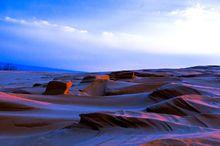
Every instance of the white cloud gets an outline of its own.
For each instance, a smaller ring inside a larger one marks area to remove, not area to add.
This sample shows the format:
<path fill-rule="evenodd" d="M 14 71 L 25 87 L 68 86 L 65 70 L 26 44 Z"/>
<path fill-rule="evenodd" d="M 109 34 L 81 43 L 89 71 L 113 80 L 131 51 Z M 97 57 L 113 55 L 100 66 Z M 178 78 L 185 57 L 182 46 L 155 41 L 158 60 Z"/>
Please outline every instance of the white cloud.
<path fill-rule="evenodd" d="M 103 31 L 105 32 L 102 32 L 103 37 L 114 37 L 114 34 L 111 32 Z"/>
<path fill-rule="evenodd" d="M 35 18 L 34 20 L 29 20 L 17 19 L 9 17 L 4 17 L 6 22 L 18 24 L 26 26 L 37 27 L 38 29 L 37 31 L 34 27 L 34 29 L 30 31 L 29 32 L 30 27 L 27 27 L 27 31 L 25 31 L 28 35 L 30 35 L 34 37 L 38 37 L 39 39 L 43 39 L 56 42 L 56 43 L 60 42 L 66 45 L 69 44 L 73 45 L 73 42 L 79 43 L 84 42 L 83 44 L 86 44 L 91 47 L 96 48 L 101 48 L 122 49 L 141 49 L 144 42 L 144 41 L 143 37 L 138 35 L 128 33 L 116 32 L 104 31 L 97 33 L 99 34 L 88 32 L 87 30 L 75 28 L 68 25 L 60 25 L 44 20 L 40 20 Z M 52 28 L 52 31 L 51 29 L 47 28 Z M 22 36 L 24 32 L 24 31 L 23 31 Z"/>
<path fill-rule="evenodd" d="M 147 52 L 153 53 L 172 54 L 210 54 L 214 55 L 220 53 L 220 45 L 219 41 L 220 27 L 220 11 L 217 7 L 213 6 L 204 6 L 200 4 L 195 5 L 181 9 L 175 10 L 170 12 L 161 14 L 161 20 L 154 22 L 150 25 L 146 26 L 144 24 L 136 27 L 143 30 L 143 33 L 138 34 L 124 33 L 117 33 L 103 32 L 104 39 L 110 44 L 115 44 L 116 47 L 124 49 L 130 49 Z M 154 30 L 150 32 L 144 31 L 146 28 Z M 167 22 L 164 18 L 168 18 Z"/>
<path fill-rule="evenodd" d="M 15 23 L 17 23 L 17 20 L 13 18 L 7 16 L 6 18 L 5 16 L 5 21 Z"/>
<path fill-rule="evenodd" d="M 173 36 L 169 36 L 170 39 L 173 39 L 174 45 L 183 51 L 187 51 L 191 52 L 207 54 L 207 53 L 212 54 L 216 53 L 220 53 L 220 46 L 218 38 L 219 38 L 220 30 L 220 11 L 214 7 L 206 7 L 199 4 L 195 5 L 195 6 L 187 8 L 183 10 L 177 10 L 170 12 L 171 16 L 175 17 L 174 22 L 173 29 L 172 27 L 173 33 L 174 31 Z"/>
<path fill-rule="evenodd" d="M 65 25 L 61 25 L 49 22 L 50 21 L 36 19 L 36 18 L 32 20 L 17 19 L 10 17 L 6 16 L 4 20 L 7 22 L 12 23 L 23 25 L 31 26 L 36 27 L 47 27 L 61 30 L 67 32 L 74 32 L 85 33 L 89 31 L 81 29 L 80 29 L 70 26 Z"/>
<path fill-rule="evenodd" d="M 43 39 L 58 43 L 62 46 L 63 45 L 82 45 L 93 48 L 135 50 L 144 52 L 168 54 L 216 54 L 220 53 L 220 45 L 218 40 L 220 32 L 220 11 L 217 7 L 213 6 L 204 6 L 200 4 L 197 4 L 192 6 L 181 9 L 170 11 L 172 12 L 162 12 L 156 16 L 159 16 L 158 21 L 154 22 L 152 17 L 152 23 L 146 23 L 151 19 L 143 20 L 139 20 L 142 21 L 139 26 L 132 26 L 132 29 L 143 30 L 143 32 L 132 33 L 129 29 L 123 31 L 107 31 L 96 28 L 98 32 L 88 31 L 84 29 L 75 28 L 69 25 L 61 25 L 44 20 L 35 19 L 31 20 L 17 19 L 9 17 L 5 17 L 4 21 L 11 23 L 20 24 L 20 25 L 37 27 L 42 31 L 38 31 L 34 29 L 32 31 L 26 30 L 27 35 L 31 35 L 34 37 L 39 36 L 39 39 Z M 131 21 L 135 21 L 133 17 Z M 134 24 L 132 23 L 127 26 Z"/>
<path fill-rule="evenodd" d="M 64 31 L 69 32 L 75 32 L 77 30 L 75 28 L 68 26 L 63 26 L 60 28 Z"/>

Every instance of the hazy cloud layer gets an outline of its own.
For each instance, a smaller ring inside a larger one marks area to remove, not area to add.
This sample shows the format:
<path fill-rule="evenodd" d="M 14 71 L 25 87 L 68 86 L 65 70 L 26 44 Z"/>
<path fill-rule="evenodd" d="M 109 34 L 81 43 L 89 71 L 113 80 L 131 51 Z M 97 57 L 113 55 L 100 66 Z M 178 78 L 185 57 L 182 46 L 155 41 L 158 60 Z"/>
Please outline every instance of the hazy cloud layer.
<path fill-rule="evenodd" d="M 37 8 L 40 10 L 43 8 L 32 4 L 36 9 L 31 11 L 27 6 L 23 11 L 17 8 L 6 10 L 5 4 L 0 12 L 1 19 L 0 24 L 1 41 L 0 46 L 1 50 L 10 58 L 9 53 L 23 51 L 24 55 L 18 54 L 17 58 L 25 58 L 25 52 L 35 52 L 40 55 L 39 51 L 45 51 L 44 60 L 51 60 L 50 57 L 59 56 L 57 60 L 54 60 L 54 63 L 70 60 L 77 60 L 81 61 L 81 65 L 89 62 L 95 65 L 100 61 L 92 58 L 95 56 L 103 55 L 108 57 L 101 58 L 108 62 L 113 59 L 117 52 L 121 54 L 121 59 L 117 58 L 119 62 L 125 62 L 130 59 L 123 56 L 123 52 L 134 54 L 143 54 L 155 56 L 159 55 L 168 56 L 189 56 L 196 55 L 197 59 L 199 55 L 216 58 L 220 52 L 220 45 L 218 42 L 218 37 L 220 33 L 220 3 L 217 1 L 196 0 L 178 1 L 173 2 L 166 0 L 153 1 L 149 0 L 136 0 L 138 1 L 129 0 L 125 2 L 118 0 L 110 0 L 100 3 L 95 3 L 86 2 L 82 4 L 81 1 L 72 2 L 68 1 L 69 5 L 65 5 L 61 2 L 45 3 L 48 7 L 49 12 L 45 14 L 38 11 L 37 15 L 33 15 Z M 43 1 L 33 1 L 33 2 L 44 4 Z M 56 10 L 55 16 L 49 15 L 54 13 L 53 8 Z M 117 69 L 116 65 L 112 65 L 113 68 Z M 220 63 L 218 59 L 213 62 Z M 49 62 L 46 66 L 52 66 Z M 183 63 L 183 66 L 190 63 Z M 72 66 L 65 66 L 66 69 Z M 33 57 L 33 62 L 37 61 Z M 130 67 L 135 65 L 130 63 Z M 90 69 L 85 67 L 81 69 Z M 61 6 L 55 4 L 60 3 Z M 29 16 L 26 12 L 30 12 Z M 175 62 L 176 58 L 172 60 Z M 204 61 L 202 64 L 206 64 Z"/>

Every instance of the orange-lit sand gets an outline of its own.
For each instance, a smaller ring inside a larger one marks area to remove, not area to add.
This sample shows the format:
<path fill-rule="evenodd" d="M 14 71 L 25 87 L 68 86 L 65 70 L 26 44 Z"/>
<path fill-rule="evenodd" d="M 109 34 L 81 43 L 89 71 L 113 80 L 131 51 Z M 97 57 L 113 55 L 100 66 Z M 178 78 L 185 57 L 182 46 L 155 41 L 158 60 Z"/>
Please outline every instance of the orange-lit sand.
<path fill-rule="evenodd" d="M 0 145 L 22 146 L 27 145 L 35 146 L 50 145 L 56 146 L 95 145 L 141 145 L 145 146 L 158 145 L 216 145 L 220 145 L 220 67 L 196 67 L 196 68 L 165 70 L 143 70 L 127 72 L 96 74 L 70 74 L 58 73 L 36 72 L 0 72 Z M 73 84 L 69 91 L 68 95 L 41 95 L 44 93 L 47 83 L 53 80 L 67 82 L 71 80 Z"/>

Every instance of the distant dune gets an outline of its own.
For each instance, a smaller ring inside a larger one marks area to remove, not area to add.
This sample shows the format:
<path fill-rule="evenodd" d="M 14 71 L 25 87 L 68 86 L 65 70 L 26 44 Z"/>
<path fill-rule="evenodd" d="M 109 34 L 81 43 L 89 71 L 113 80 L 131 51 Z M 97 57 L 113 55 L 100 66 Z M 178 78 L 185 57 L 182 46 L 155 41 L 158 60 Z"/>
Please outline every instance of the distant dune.
<path fill-rule="evenodd" d="M 163 145 L 184 146 L 205 145 L 216 146 L 220 145 L 220 66 L 201 66 L 177 69 L 154 69 L 97 73 L 64 72 L 51 69 L 26 67 L 16 66 L 20 69 L 16 71 L 0 71 L 0 145 L 5 145 L 22 146 L 26 145 L 39 146 L 45 145 L 62 146 L 89 146 L 87 145 L 119 146 L 123 145 L 132 146 L 140 145 L 145 146 Z M 36 72 L 42 69 L 45 72 Z"/>
<path fill-rule="evenodd" d="M 75 72 L 82 73 L 82 71 L 67 70 L 63 69 L 52 68 L 46 67 L 41 67 L 35 66 L 25 65 L 10 63 L 6 63 L 0 62 L 0 70 L 11 70 L 26 71 L 40 71 L 55 72 Z"/>

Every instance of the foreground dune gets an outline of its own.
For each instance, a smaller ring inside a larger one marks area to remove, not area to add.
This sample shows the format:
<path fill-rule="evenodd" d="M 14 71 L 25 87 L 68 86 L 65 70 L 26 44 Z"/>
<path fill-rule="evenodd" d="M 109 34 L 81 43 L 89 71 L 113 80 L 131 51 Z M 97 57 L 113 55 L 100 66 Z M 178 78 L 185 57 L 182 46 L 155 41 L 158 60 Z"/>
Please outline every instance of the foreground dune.
<path fill-rule="evenodd" d="M 205 67 L 201 66 L 192 68 L 180 69 L 172 69 L 150 70 L 128 71 L 108 73 L 78 74 L 16 71 L 10 72 L 0 72 L 0 145 L 17 145 L 21 146 L 26 145 L 51 145 L 55 146 L 90 145 L 141 145 L 145 146 L 158 145 L 220 145 L 220 67 L 214 66 Z M 53 80 L 64 82 L 72 81 L 73 85 L 66 95 L 43 95 L 46 89 L 48 82 Z"/>

